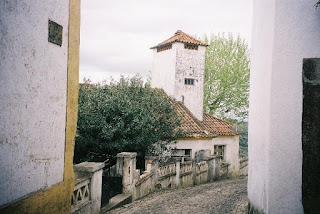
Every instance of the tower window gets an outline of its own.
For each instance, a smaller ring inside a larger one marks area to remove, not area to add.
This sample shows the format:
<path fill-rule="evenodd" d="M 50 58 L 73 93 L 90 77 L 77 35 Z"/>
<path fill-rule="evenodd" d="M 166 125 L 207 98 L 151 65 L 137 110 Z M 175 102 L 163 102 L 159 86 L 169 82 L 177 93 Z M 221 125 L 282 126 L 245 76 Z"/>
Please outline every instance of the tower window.
<path fill-rule="evenodd" d="M 193 44 L 189 44 L 185 43 L 184 46 L 185 49 L 198 50 L 198 45 Z"/>
<path fill-rule="evenodd" d="M 194 85 L 194 79 L 186 78 L 185 79 L 185 85 Z"/>
<path fill-rule="evenodd" d="M 172 44 L 168 44 L 157 48 L 157 52 L 161 52 L 167 50 L 172 49 Z"/>

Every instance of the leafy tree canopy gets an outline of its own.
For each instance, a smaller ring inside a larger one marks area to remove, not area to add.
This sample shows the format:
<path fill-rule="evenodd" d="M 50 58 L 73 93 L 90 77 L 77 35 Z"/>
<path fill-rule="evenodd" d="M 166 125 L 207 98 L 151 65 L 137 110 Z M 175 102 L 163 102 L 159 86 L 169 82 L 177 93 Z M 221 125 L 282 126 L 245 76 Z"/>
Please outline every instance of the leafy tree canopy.
<path fill-rule="evenodd" d="M 168 142 L 174 141 L 181 133 L 180 128 L 180 121 L 176 113 L 171 104 L 171 99 L 161 90 L 151 88 L 148 84 L 144 85 L 141 78 L 135 77 L 130 79 L 122 77 L 119 82 L 113 82 L 104 85 L 100 84 L 91 84 L 88 81 L 80 86 L 79 93 L 79 105 L 77 135 L 75 145 L 75 155 L 74 162 L 78 162 L 94 160 L 97 156 L 112 155 L 125 151 L 136 152 L 142 157 L 147 153 L 155 153 L 164 149 Z"/>
<path fill-rule="evenodd" d="M 247 45 L 244 40 L 239 37 L 240 36 L 235 37 L 231 34 L 227 35 L 221 34 L 223 35 L 211 35 L 209 39 L 206 35 L 204 38 L 205 42 L 210 45 L 206 48 L 205 63 L 205 72 L 204 95 L 204 111 L 224 119 L 231 119 L 241 121 L 246 119 L 248 115 L 249 80 L 250 72 L 250 68 L 249 50 Z"/>

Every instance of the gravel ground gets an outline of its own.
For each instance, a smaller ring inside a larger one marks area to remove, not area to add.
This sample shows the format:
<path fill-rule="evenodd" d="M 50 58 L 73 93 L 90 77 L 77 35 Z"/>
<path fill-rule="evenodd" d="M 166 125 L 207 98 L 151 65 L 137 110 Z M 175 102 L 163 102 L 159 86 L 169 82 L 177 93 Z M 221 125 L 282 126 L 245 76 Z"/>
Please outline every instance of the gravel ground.
<path fill-rule="evenodd" d="M 205 213 L 224 214 L 228 213 L 237 214 L 243 214 L 247 213 L 247 179 L 237 179 L 235 180 L 225 180 L 199 185 L 192 187 L 177 189 L 171 189 L 153 193 L 145 197 L 123 207 L 110 211 L 110 214 L 151 214 L 177 214 L 181 213 L 186 214 L 188 213 L 193 214 L 207 214 Z"/>

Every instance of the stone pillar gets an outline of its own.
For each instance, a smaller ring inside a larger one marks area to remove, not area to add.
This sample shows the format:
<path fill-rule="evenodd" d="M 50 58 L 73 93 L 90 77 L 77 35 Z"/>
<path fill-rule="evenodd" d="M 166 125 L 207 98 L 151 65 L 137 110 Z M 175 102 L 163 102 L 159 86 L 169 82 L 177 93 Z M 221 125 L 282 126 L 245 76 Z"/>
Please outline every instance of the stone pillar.
<path fill-rule="evenodd" d="M 175 181 L 177 189 L 180 185 L 180 161 L 178 161 L 180 160 L 176 161 L 176 176 Z"/>
<path fill-rule="evenodd" d="M 91 177 L 90 182 L 90 187 L 91 213 L 95 214 L 99 214 L 100 213 L 101 201 L 102 179 L 103 167 L 105 166 L 104 163 L 86 162 L 85 162 L 75 165 L 74 166 L 74 171 L 76 175 L 77 178 L 82 177 L 89 176 Z"/>
<path fill-rule="evenodd" d="M 207 162 L 208 166 L 208 181 L 213 181 L 214 179 L 215 169 L 214 167 L 215 157 L 213 156 L 209 157 L 205 157 L 203 160 Z"/>
<path fill-rule="evenodd" d="M 117 155 L 117 173 L 122 176 L 123 192 L 124 193 L 132 193 L 133 189 L 134 182 L 136 169 L 136 159 L 137 153 L 131 152 L 123 152 L 118 154 Z"/>
<path fill-rule="evenodd" d="M 196 161 L 195 159 L 192 159 L 192 163 L 193 161 L 192 165 L 193 169 L 192 167 L 193 174 L 192 172 L 193 178 L 193 185 L 197 184 L 196 183 L 196 175 L 197 177 L 196 170 L 196 166 L 197 168 L 196 164 L 197 166 Z"/>
<path fill-rule="evenodd" d="M 146 171 L 150 171 L 155 168 L 158 168 L 159 166 L 159 157 L 157 156 L 146 156 L 145 159 L 145 167 Z"/>
<path fill-rule="evenodd" d="M 154 170 L 154 182 L 157 182 L 158 181 L 158 177 L 159 161 L 159 157 L 157 156 L 146 156 L 145 159 L 145 165 L 146 171 L 152 172 L 150 171 L 153 170 Z"/>
<path fill-rule="evenodd" d="M 215 167 L 214 165 L 215 171 L 214 180 L 219 180 L 220 178 L 220 167 L 221 157 L 216 156 L 215 159 L 214 163 Z"/>

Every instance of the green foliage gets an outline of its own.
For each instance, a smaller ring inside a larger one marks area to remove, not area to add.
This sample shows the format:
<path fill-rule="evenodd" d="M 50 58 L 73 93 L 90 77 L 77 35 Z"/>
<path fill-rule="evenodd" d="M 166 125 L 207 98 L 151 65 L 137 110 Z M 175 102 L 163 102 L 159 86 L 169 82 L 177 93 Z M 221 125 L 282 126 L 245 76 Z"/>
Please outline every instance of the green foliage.
<path fill-rule="evenodd" d="M 248 106 L 250 66 L 249 51 L 248 47 L 244 40 L 238 36 L 234 38 L 231 33 L 227 36 L 223 35 L 211 35 L 210 39 L 205 36 L 204 40 L 209 45 L 206 49 L 205 64 L 204 103 L 204 111 L 223 119 L 244 120 L 248 115 Z"/>
<path fill-rule="evenodd" d="M 147 153 L 155 153 L 165 149 L 168 142 L 173 141 L 181 134 L 180 128 L 180 121 L 176 113 L 171 104 L 171 99 L 161 90 L 152 88 L 148 85 L 144 85 L 142 79 L 137 77 L 127 79 L 122 77 L 119 82 L 112 82 L 106 85 L 85 83 L 80 86 L 79 93 L 79 103 L 78 122 L 74 162 L 90 161 L 107 154 L 111 156 L 123 151 L 137 152 L 142 157 Z"/>
<path fill-rule="evenodd" d="M 239 150 L 240 156 L 243 156 L 247 157 L 248 155 L 248 123 L 246 122 L 242 122 L 238 124 L 238 126 L 239 130 L 243 133 L 240 135 L 239 142 Z"/>

